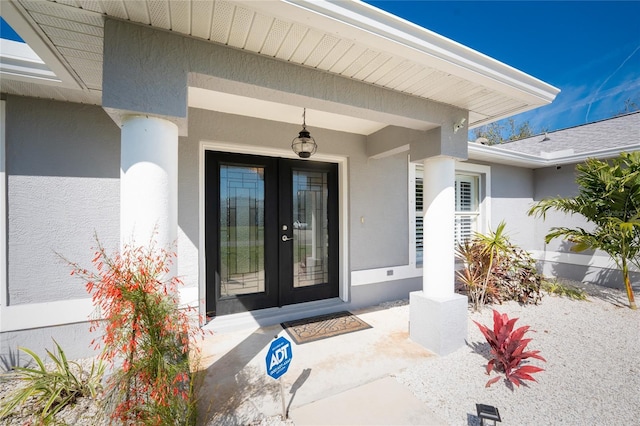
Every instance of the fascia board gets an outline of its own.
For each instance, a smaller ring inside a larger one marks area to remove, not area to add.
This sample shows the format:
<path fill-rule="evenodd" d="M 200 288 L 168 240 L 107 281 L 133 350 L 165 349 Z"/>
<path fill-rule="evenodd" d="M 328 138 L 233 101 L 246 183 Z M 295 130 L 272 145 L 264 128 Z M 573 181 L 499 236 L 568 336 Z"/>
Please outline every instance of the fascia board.
<path fill-rule="evenodd" d="M 241 0 L 247 7 L 273 16 L 274 14 L 284 19 L 291 19 L 322 31 L 327 31 L 339 37 L 352 40 L 423 65 L 444 71 L 532 104 L 538 106 L 551 103 L 560 90 L 536 78 L 465 46 L 396 16 L 359 1 L 282 0 L 275 2 L 260 2 Z"/>
<path fill-rule="evenodd" d="M 551 159 L 546 159 L 541 156 L 511 151 L 506 149 L 469 142 L 468 146 L 469 158 L 472 159 L 530 168 L 539 168 L 570 164 L 580 163 L 589 158 L 605 159 L 615 157 L 623 152 L 640 151 L 640 144 L 636 144 L 581 153 L 567 155 Z"/>

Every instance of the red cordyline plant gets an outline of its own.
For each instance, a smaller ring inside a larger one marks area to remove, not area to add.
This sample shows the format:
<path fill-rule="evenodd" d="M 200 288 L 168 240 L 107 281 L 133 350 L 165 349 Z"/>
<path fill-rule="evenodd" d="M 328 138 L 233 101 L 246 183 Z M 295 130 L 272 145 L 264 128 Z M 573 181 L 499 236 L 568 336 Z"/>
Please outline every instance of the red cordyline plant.
<path fill-rule="evenodd" d="M 475 321 L 473 322 L 477 325 L 491 347 L 491 353 L 492 357 L 487 364 L 486 370 L 487 376 L 494 370 L 499 373 L 504 373 L 506 378 L 512 383 L 518 386 L 523 383 L 523 380 L 536 381 L 530 374 L 545 370 L 532 365 L 522 365 L 523 361 L 529 358 L 534 358 L 547 362 L 540 354 L 538 350 L 525 351 L 527 345 L 532 339 L 523 337 L 530 327 L 526 326 L 513 330 L 515 324 L 518 318 L 509 319 L 507 314 L 501 314 L 493 309 L 493 319 L 494 323 L 493 330 Z M 500 375 L 489 380 L 484 386 L 488 387 L 501 379 Z"/>
<path fill-rule="evenodd" d="M 204 333 L 193 320 L 195 307 L 179 307 L 178 288 L 182 281 L 175 277 L 166 278 L 176 254 L 167 250 L 156 248 L 153 242 L 146 247 L 123 246 L 122 252 L 109 256 L 103 246 L 99 243 L 92 262 L 96 272 L 82 268 L 76 263 L 70 262 L 73 269 L 71 274 L 81 276 L 86 282 L 86 289 L 91 294 L 97 314 L 91 325 L 91 331 L 103 331 L 101 338 L 92 342 L 97 349 L 102 347 L 101 358 L 118 367 L 110 378 L 108 400 L 112 406 L 111 418 L 126 424 L 195 424 L 195 401 L 193 389 L 193 375 L 190 368 L 189 351 L 198 353 L 197 339 Z"/>

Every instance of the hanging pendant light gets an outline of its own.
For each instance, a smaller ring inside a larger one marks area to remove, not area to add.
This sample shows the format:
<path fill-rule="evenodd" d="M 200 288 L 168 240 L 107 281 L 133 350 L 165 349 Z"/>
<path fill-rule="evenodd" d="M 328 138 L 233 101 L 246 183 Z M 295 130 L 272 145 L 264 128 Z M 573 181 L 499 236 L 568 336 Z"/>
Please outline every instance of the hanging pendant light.
<path fill-rule="evenodd" d="M 305 159 L 311 157 L 315 153 L 317 149 L 317 145 L 314 138 L 310 134 L 306 129 L 306 107 L 303 111 L 303 127 L 298 136 L 292 140 L 291 147 L 294 153 L 295 153 L 301 158 Z"/>

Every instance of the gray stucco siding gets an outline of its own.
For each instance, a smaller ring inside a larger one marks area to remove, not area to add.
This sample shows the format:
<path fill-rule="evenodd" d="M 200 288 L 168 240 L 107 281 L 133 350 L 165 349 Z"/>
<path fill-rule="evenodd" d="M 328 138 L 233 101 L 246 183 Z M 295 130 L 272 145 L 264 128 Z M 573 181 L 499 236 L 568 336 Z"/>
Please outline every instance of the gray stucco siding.
<path fill-rule="evenodd" d="M 534 187 L 532 170 L 497 164 L 491 164 L 491 171 L 491 228 L 494 232 L 501 221 L 505 221 L 506 225 L 505 230 L 512 243 L 529 250 L 535 245 L 533 219 L 527 215 L 527 211 L 531 207 Z"/>
<path fill-rule="evenodd" d="M 554 239 L 545 245 L 544 239 L 546 234 L 554 227 L 584 228 L 588 231 L 593 229 L 594 225 L 578 214 L 571 215 L 551 210 L 547 212 L 545 220 L 537 219 L 535 225 L 536 244 L 535 249 L 543 252 L 548 255 L 568 254 L 572 262 L 549 261 L 540 262 L 545 274 L 579 281 L 591 282 L 608 287 L 623 288 L 622 276 L 621 271 L 616 268 L 599 267 L 594 265 L 601 265 L 609 256 L 604 251 L 586 251 L 575 254 L 571 251 L 572 243 L 560 238 Z M 541 168 L 534 171 L 535 183 L 534 202 L 553 197 L 573 197 L 579 193 L 579 187 L 576 181 L 576 164 L 565 165 L 560 168 L 554 167 Z M 631 279 L 635 286 L 639 286 L 640 272 L 631 272 Z"/>
<path fill-rule="evenodd" d="M 365 136 L 323 129 L 316 129 L 309 123 L 308 128 L 318 144 L 318 153 L 348 157 L 348 185 L 349 199 L 346 207 L 349 219 L 350 270 L 357 270 L 406 264 L 408 260 L 408 167 L 406 155 L 400 155 L 378 160 L 369 160 L 365 153 Z M 198 260 L 186 258 L 183 254 L 197 255 L 201 231 L 199 227 L 199 168 L 200 142 L 209 141 L 240 146 L 255 146 L 290 150 L 290 143 L 300 130 L 300 126 L 192 108 L 189 111 L 189 135 L 179 139 L 179 228 L 184 232 L 179 238 L 179 274 L 187 285 L 196 285 Z"/>
<path fill-rule="evenodd" d="M 69 275 L 70 269 L 59 255 L 89 267 L 95 245 L 94 232 L 106 247 L 116 248 L 119 240 L 119 164 L 120 146 L 119 129 L 99 107 L 10 96 L 7 100 L 6 120 L 7 220 L 7 260 L 8 304 L 13 305 L 88 297 L 82 281 Z"/>
<path fill-rule="evenodd" d="M 575 180 L 576 178 L 575 164 L 571 165 L 565 165 L 560 168 L 552 167 L 543 168 L 534 170 L 535 185 L 534 196 L 534 201 L 537 202 L 547 198 L 560 197 L 572 197 L 578 194 L 579 188 Z M 537 243 L 536 250 L 546 250 L 562 252 L 569 252 L 570 244 L 562 239 L 554 239 L 549 244 L 545 244 L 544 240 L 546 235 L 552 227 L 580 227 L 589 230 L 593 229 L 593 225 L 588 222 L 584 217 L 578 214 L 571 215 L 551 210 L 547 214 L 545 220 L 540 219 L 536 220 L 535 227 L 536 239 Z"/>

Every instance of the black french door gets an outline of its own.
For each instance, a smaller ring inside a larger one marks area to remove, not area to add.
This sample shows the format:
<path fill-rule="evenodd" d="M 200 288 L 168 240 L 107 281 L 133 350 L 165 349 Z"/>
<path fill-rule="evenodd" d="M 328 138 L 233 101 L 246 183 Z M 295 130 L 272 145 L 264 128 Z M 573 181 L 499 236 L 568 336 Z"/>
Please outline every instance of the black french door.
<path fill-rule="evenodd" d="M 205 155 L 205 237 L 207 292 L 207 316 L 213 316 L 319 300 L 338 296 L 338 188 L 336 164 L 207 151 Z"/>

